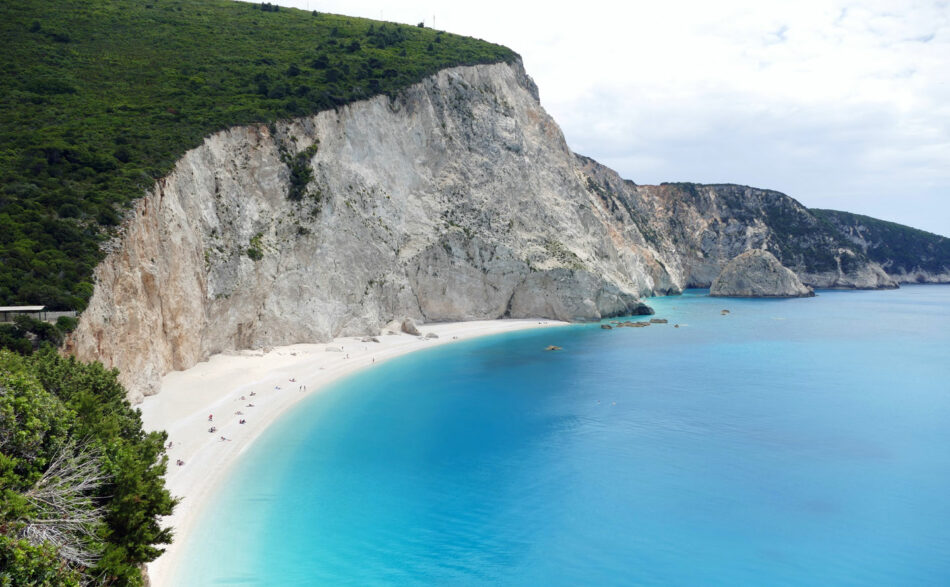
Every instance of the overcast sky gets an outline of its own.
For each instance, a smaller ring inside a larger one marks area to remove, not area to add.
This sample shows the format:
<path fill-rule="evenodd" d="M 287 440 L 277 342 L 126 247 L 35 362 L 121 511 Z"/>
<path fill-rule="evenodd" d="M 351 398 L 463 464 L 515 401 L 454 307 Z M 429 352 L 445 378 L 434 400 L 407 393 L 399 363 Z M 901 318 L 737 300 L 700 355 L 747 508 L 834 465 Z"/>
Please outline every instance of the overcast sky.
<path fill-rule="evenodd" d="M 539 85 L 542 104 L 561 126 L 572 149 L 606 164 L 639 184 L 665 181 L 730 182 L 780 190 L 808 206 L 848 210 L 898 222 L 950 236 L 950 1 L 751 0 L 531 2 L 489 0 L 462 2 L 351 0 L 278 0 L 281 5 L 428 26 L 504 44 L 522 55 L 527 71 Z"/>

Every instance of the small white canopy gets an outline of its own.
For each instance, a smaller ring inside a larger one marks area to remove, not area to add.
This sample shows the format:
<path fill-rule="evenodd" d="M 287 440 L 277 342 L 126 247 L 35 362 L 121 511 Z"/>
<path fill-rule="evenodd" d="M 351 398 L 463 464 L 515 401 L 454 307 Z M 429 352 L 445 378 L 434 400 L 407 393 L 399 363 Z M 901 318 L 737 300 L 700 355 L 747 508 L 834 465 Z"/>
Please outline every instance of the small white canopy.
<path fill-rule="evenodd" d="M 43 311 L 45 308 L 45 306 L 0 306 L 0 312 L 34 312 Z"/>

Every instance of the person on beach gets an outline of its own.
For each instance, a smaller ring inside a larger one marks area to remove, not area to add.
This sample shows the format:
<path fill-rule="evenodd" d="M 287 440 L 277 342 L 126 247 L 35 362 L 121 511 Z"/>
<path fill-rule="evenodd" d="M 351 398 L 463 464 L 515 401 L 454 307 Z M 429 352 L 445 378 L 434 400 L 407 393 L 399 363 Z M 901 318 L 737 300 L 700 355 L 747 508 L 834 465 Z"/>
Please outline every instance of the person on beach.
<path fill-rule="evenodd" d="M 242 419 L 239 420 L 239 424 L 243 424 L 242 425 L 246 423 L 246 420 L 242 418 Z"/>
<path fill-rule="evenodd" d="M 208 419 L 209 422 L 213 421 L 213 414 L 209 414 Z"/>
<path fill-rule="evenodd" d="M 216 427 L 213 426 L 208 429 L 209 433 L 213 433 L 216 432 Z"/>

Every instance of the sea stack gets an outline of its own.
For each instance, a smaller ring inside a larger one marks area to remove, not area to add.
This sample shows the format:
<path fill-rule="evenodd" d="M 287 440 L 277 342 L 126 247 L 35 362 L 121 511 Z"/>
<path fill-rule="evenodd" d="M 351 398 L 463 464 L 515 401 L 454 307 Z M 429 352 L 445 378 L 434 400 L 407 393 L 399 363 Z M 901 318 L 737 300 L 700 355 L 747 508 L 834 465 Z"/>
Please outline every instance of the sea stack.
<path fill-rule="evenodd" d="M 765 250 L 751 249 L 733 258 L 722 270 L 713 282 L 710 289 L 710 295 L 716 297 L 806 297 L 815 295 L 811 287 L 804 285 L 795 273 L 781 264 L 775 256 Z"/>

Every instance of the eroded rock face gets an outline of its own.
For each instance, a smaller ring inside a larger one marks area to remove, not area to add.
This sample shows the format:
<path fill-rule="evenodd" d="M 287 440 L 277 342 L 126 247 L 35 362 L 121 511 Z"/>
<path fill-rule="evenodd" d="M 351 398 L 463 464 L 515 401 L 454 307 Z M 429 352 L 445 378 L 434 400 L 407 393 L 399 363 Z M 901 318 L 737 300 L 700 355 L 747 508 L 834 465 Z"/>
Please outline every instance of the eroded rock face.
<path fill-rule="evenodd" d="M 730 259 L 751 248 L 768 249 L 810 284 L 823 287 L 880 287 L 894 284 L 881 267 L 828 231 L 795 200 L 776 192 L 739 186 L 635 185 L 598 163 L 570 152 L 559 128 L 540 106 L 536 87 L 518 63 L 446 69 L 392 98 L 381 96 L 289 123 L 234 128 L 212 135 L 190 152 L 137 203 L 96 274 L 95 292 L 66 348 L 78 357 L 117 367 L 133 401 L 158 390 L 159 377 L 172 370 L 185 369 L 215 353 L 328 340 L 337 336 L 378 335 L 383 325 L 409 317 L 419 322 L 526 317 L 579 320 L 652 312 L 638 296 L 679 292 L 687 286 L 707 287 Z M 311 176 L 302 195 L 291 191 L 292 179 Z"/>
<path fill-rule="evenodd" d="M 878 262 L 890 277 L 902 283 L 950 283 L 950 238 L 920 230 L 852 213 L 830 210 L 814 210 L 817 214 L 834 226 L 848 241 L 870 258 Z"/>
<path fill-rule="evenodd" d="M 813 289 L 804 285 L 794 272 L 785 267 L 769 252 L 755 248 L 739 255 L 727 264 L 713 282 L 710 291 L 710 296 L 723 297 L 805 297 L 814 295 Z"/>
<path fill-rule="evenodd" d="M 897 281 L 838 230 L 792 198 L 779 192 L 731 184 L 712 184 L 670 183 L 657 186 L 641 185 L 622 179 L 613 171 L 586 157 L 578 156 L 578 161 L 598 206 L 615 218 L 620 226 L 635 227 L 646 242 L 637 244 L 642 266 L 660 287 L 667 283 L 672 291 L 688 287 L 708 287 L 729 261 L 747 250 L 756 249 L 767 250 L 798 275 L 804 283 L 814 287 L 870 289 L 896 287 Z"/>
<path fill-rule="evenodd" d="M 97 268 L 95 293 L 67 347 L 80 358 L 118 367 L 134 401 L 157 390 L 161 374 L 187 368 L 217 352 L 325 340 L 337 336 L 379 334 L 381 325 L 408 316 L 420 322 L 518 317 L 587 320 L 645 310 L 637 296 L 670 287 L 661 271 L 647 272 L 634 246 L 644 242 L 634 227 L 619 231 L 612 219 L 592 204 L 591 194 L 558 127 L 539 105 L 536 88 L 517 63 L 447 69 L 393 98 L 382 96 L 307 118 L 271 126 L 238 127 L 211 136 L 180 160 L 173 171 L 138 203 L 105 261 Z M 301 198 L 290 198 L 292 161 L 299 153 L 314 177 Z"/>

